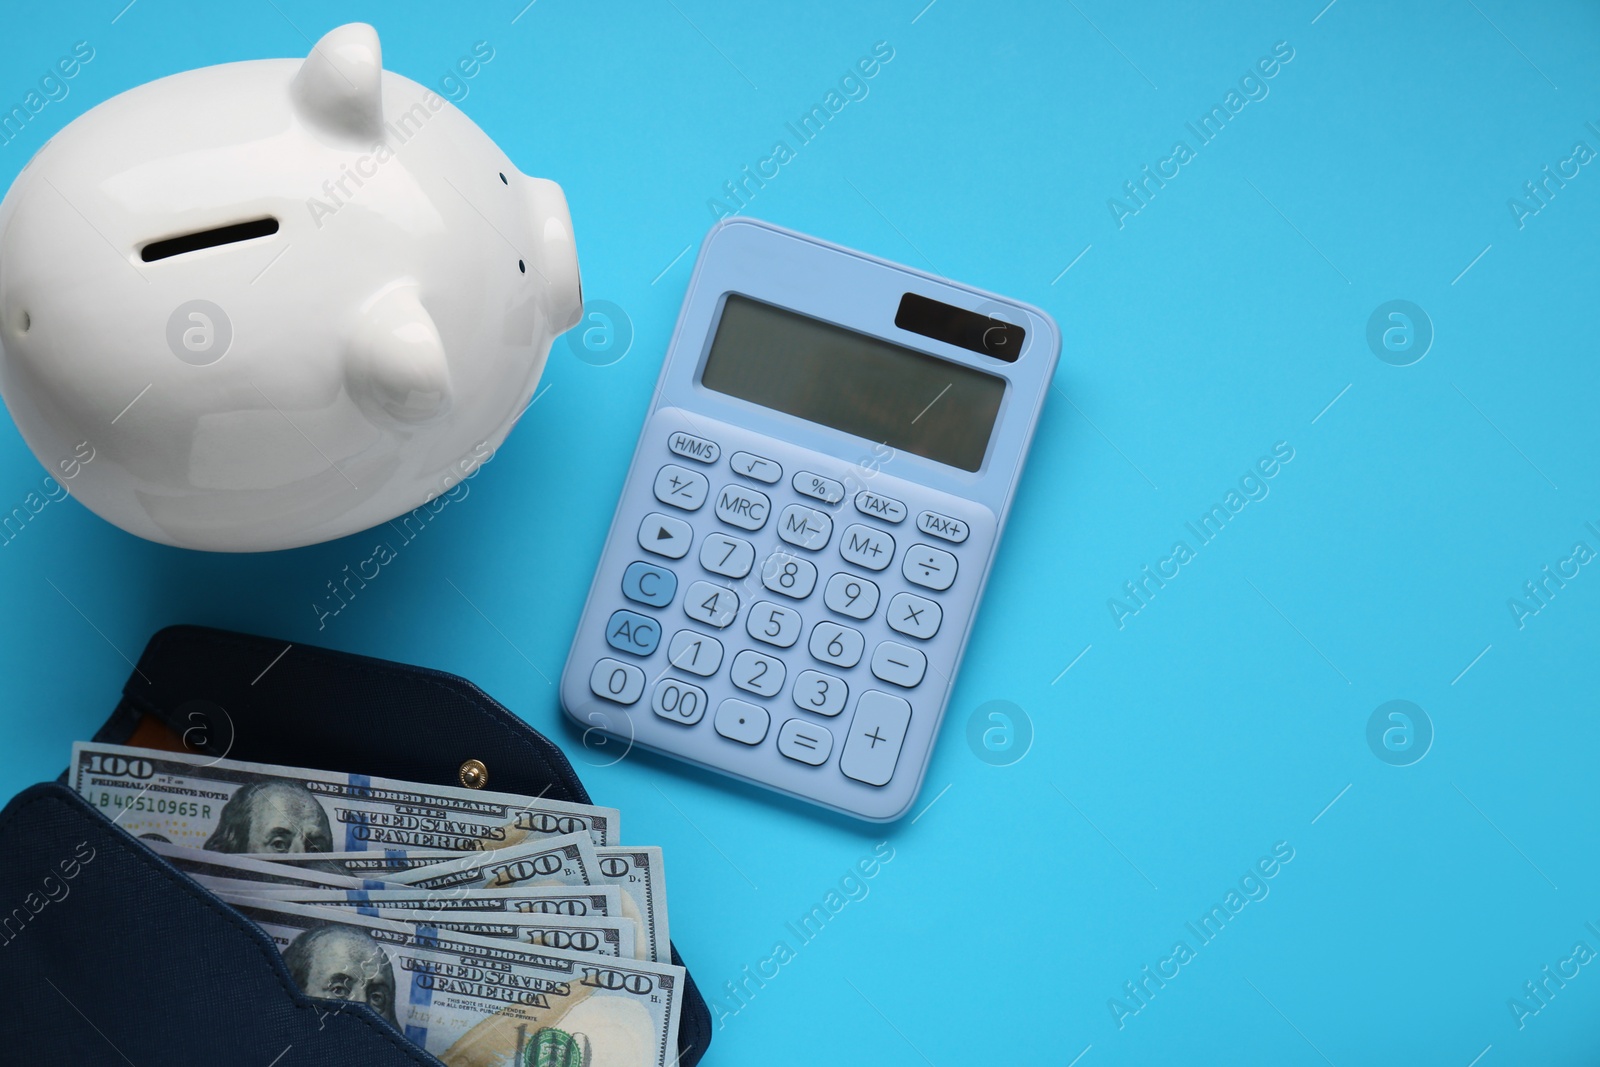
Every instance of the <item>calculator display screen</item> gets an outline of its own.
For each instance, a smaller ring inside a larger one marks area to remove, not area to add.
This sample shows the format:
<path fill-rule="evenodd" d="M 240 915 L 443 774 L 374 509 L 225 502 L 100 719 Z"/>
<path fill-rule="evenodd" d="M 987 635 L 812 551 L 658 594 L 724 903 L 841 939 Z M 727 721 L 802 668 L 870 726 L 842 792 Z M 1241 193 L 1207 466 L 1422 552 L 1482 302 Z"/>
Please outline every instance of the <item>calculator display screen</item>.
<path fill-rule="evenodd" d="M 729 293 L 700 379 L 706 388 L 973 472 L 981 467 L 1007 384 L 998 377 L 864 334 Z"/>

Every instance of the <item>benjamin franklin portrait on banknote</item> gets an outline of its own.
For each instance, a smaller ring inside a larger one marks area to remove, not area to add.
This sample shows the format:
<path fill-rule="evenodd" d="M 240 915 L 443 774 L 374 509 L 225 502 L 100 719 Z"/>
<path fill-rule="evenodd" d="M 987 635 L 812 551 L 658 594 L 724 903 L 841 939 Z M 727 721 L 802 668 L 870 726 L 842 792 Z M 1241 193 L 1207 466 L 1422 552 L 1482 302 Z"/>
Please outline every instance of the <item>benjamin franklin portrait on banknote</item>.
<path fill-rule="evenodd" d="M 392 965 L 385 950 L 364 931 L 353 927 L 329 925 L 309 930 L 296 937 L 283 951 L 283 958 L 293 980 L 307 996 L 364 1003 L 395 1025 L 395 979 Z"/>
<path fill-rule="evenodd" d="M 203 847 L 211 851 L 233 853 L 331 852 L 332 837 L 329 819 L 321 804 L 308 788 L 298 782 L 282 780 L 253 781 L 237 791 L 225 804 L 219 816 L 217 827 Z"/>

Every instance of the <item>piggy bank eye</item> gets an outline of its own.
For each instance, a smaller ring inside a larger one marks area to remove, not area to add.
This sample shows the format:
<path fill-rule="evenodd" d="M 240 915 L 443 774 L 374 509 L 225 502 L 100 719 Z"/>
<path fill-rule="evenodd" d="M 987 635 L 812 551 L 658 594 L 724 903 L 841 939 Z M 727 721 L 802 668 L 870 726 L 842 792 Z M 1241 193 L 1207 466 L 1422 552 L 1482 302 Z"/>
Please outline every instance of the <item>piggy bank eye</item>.
<path fill-rule="evenodd" d="M 507 185 L 509 184 L 507 179 L 503 172 L 499 172 L 499 176 L 502 183 Z"/>
<path fill-rule="evenodd" d="M 519 272 L 526 274 L 526 267 L 524 261 L 519 259 L 518 265 L 519 267 Z"/>

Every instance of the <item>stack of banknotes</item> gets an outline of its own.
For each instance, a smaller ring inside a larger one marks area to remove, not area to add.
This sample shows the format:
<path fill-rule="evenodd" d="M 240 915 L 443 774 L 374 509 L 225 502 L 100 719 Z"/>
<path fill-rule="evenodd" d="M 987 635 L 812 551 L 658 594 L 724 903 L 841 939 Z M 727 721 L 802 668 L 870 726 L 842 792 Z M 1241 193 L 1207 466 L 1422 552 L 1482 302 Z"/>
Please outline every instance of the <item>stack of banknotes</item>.
<path fill-rule="evenodd" d="M 89 803 L 260 926 L 278 947 L 296 984 L 332 1011 L 362 1001 L 450 1067 L 550 1064 L 559 1067 L 666 1067 L 676 1061 L 685 971 L 672 964 L 661 849 L 620 845 L 618 810 L 518 795 L 80 741 L 73 749 L 70 783 Z"/>

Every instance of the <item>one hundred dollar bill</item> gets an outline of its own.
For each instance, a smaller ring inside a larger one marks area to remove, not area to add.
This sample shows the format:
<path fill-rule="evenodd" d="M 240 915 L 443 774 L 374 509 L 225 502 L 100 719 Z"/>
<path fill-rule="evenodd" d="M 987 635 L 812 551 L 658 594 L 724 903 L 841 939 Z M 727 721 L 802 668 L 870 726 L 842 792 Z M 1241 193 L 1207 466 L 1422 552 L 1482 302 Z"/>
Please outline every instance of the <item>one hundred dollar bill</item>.
<path fill-rule="evenodd" d="M 410 853 L 391 854 L 395 867 L 384 872 L 386 881 L 439 891 L 472 888 L 517 888 L 529 886 L 584 886 L 604 884 L 599 872 L 599 859 L 594 846 L 580 835 L 567 838 L 541 842 L 536 841 L 489 852 L 414 855 Z"/>
<path fill-rule="evenodd" d="M 632 919 L 608 916 L 582 916 L 510 911 L 420 909 L 416 907 L 388 907 L 370 900 L 350 906 L 351 901 L 321 902 L 293 901 L 265 897 L 249 888 L 215 890 L 224 901 L 232 905 L 266 900 L 276 903 L 295 903 L 321 907 L 340 906 L 340 910 L 411 923 L 440 930 L 492 939 L 517 941 L 527 945 L 564 950 L 599 957 L 635 959 L 636 929 Z"/>
<path fill-rule="evenodd" d="M 623 893 L 623 916 L 636 920 L 640 935 L 639 958 L 668 963 L 671 954 L 661 850 L 653 846 L 634 848 L 608 846 L 592 849 L 589 885 L 616 885 Z M 384 873 L 386 880 L 428 889 L 441 890 L 471 887 L 496 888 L 567 884 L 551 862 L 538 854 L 536 842 L 492 852 L 445 856 L 432 865 Z"/>
<path fill-rule="evenodd" d="M 261 854 L 243 854 L 247 859 L 264 860 L 270 856 L 273 862 L 300 868 L 309 868 L 336 872 L 357 878 L 386 876 L 458 858 L 464 855 L 483 856 L 484 852 L 466 853 L 428 849 L 386 848 L 381 851 L 310 853 L 290 853 L 281 855 Z"/>
<path fill-rule="evenodd" d="M 547 915 L 622 917 L 621 890 L 614 886 L 572 887 L 531 887 L 508 889 L 470 889 L 435 891 L 385 883 L 382 889 L 326 889 L 250 883 L 235 881 L 224 887 L 234 892 L 270 899 L 317 905 L 360 908 L 369 904 L 378 908 L 423 911 L 476 911 Z"/>
<path fill-rule="evenodd" d="M 244 898 L 235 907 L 263 928 L 279 947 L 294 981 L 309 997 L 364 1002 L 449 1067 L 520 1067 L 527 1064 L 582 1064 L 586 1067 L 666 1067 L 675 1062 L 685 973 L 679 967 L 648 962 L 602 958 L 443 931 L 424 924 L 369 917 L 354 911 Z"/>
<path fill-rule="evenodd" d="M 575 887 L 600 884 L 598 856 L 587 835 L 575 834 L 557 838 L 534 839 L 503 849 L 489 851 L 453 852 L 430 850 L 389 849 L 365 853 L 304 853 L 283 855 L 274 862 L 298 870 L 326 869 L 348 877 L 371 877 L 404 884 L 417 884 L 407 877 L 425 869 L 438 877 L 423 888 L 440 889 L 480 885 L 476 875 L 464 873 L 515 860 L 521 865 L 507 870 L 503 877 L 521 876 L 518 881 L 484 887 L 497 888 L 526 885 Z M 246 858 L 258 860 L 265 858 L 257 855 Z M 441 877 L 449 871 L 454 877 Z"/>
<path fill-rule="evenodd" d="M 655 846 L 602 846 L 596 848 L 600 873 L 598 883 L 618 886 L 637 909 L 642 930 L 648 934 L 650 941 L 650 954 L 644 958 L 670 964 L 671 953 L 662 848 Z"/>
<path fill-rule="evenodd" d="M 237 855 L 219 853 L 147 839 L 144 843 L 179 869 L 204 884 L 222 881 L 269 884 L 306 889 L 331 889 L 352 890 L 383 887 L 386 883 L 360 878 L 315 867 L 294 865 Z"/>
<path fill-rule="evenodd" d="M 88 801 L 132 834 L 231 854 L 354 851 L 398 847 L 463 852 L 492 850 L 531 840 L 585 833 L 594 845 L 618 842 L 619 815 L 616 809 L 501 793 L 301 768 L 218 759 L 203 755 L 80 742 L 74 744 L 69 781 Z"/>
<path fill-rule="evenodd" d="M 361 909 L 383 918 L 406 918 L 406 913 L 427 912 L 427 920 L 443 928 L 484 937 L 508 937 L 531 944 L 635 960 L 640 946 L 637 922 L 622 915 L 622 891 L 616 886 L 546 886 L 522 889 L 413 889 L 299 867 L 150 841 L 153 849 L 226 901 L 247 897 Z"/>

